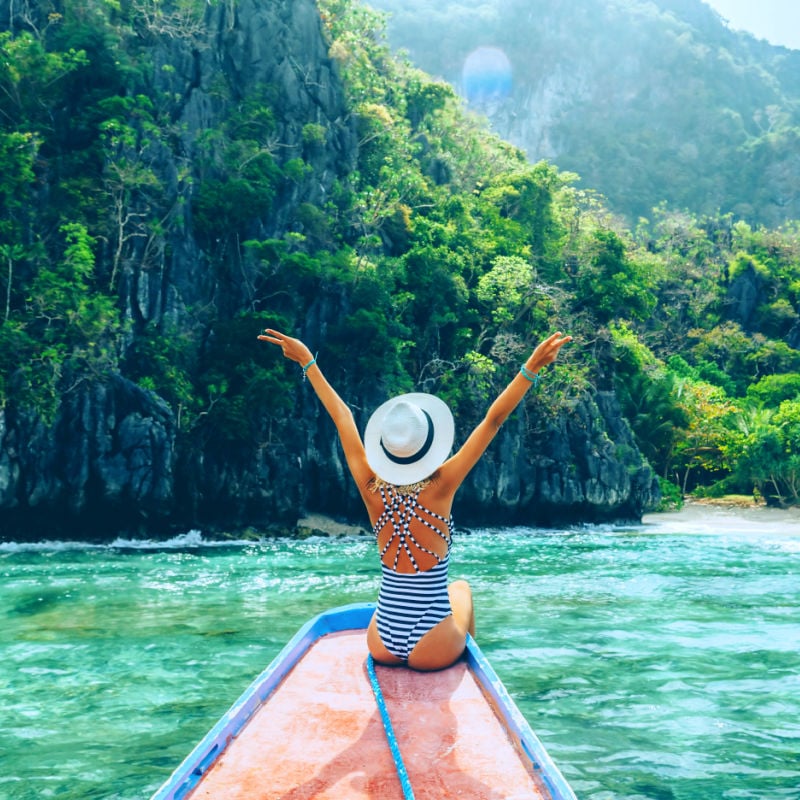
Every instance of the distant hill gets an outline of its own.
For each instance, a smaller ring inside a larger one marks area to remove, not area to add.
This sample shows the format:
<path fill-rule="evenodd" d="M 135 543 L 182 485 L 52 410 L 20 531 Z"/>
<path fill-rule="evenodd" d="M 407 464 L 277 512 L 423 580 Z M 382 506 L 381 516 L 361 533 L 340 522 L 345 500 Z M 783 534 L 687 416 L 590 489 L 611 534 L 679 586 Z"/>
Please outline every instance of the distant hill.
<path fill-rule="evenodd" d="M 785 49 L 728 28 L 722 17 L 700 0 L 456 0 L 441 5 L 425 0 L 372 0 L 369 5 L 388 12 L 388 39 L 393 48 L 405 49 L 414 64 L 454 85 L 476 111 L 487 115 L 498 134 L 524 149 L 532 160 L 549 159 L 561 169 L 579 173 L 582 187 L 604 193 L 611 207 L 633 224 L 659 203 L 700 214 L 730 213 L 751 223 L 772 226 L 800 217 L 800 51 Z"/>

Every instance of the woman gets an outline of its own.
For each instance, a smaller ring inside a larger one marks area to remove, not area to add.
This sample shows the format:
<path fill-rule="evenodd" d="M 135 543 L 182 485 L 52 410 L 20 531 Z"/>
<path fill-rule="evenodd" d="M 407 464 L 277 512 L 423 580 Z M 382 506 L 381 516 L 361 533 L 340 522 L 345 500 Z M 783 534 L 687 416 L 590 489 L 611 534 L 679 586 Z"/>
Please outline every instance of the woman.
<path fill-rule="evenodd" d="M 369 650 L 376 662 L 387 665 L 405 664 L 420 671 L 446 668 L 458 659 L 465 648 L 467 632 L 474 636 L 474 617 L 471 589 L 464 580 L 446 584 L 452 533 L 451 508 L 455 493 L 505 421 L 535 381 L 539 369 L 555 360 L 562 346 L 573 338 L 557 332 L 539 344 L 455 455 L 448 457 L 454 438 L 453 418 L 445 403 L 430 394 L 414 393 L 392 398 L 377 409 L 368 422 L 363 443 L 350 410 L 327 381 L 307 346 L 301 341 L 269 328 L 257 338 L 281 347 L 285 357 L 299 364 L 336 426 L 350 470 L 368 512 L 380 552 L 382 579 L 377 608 L 366 633 Z"/>

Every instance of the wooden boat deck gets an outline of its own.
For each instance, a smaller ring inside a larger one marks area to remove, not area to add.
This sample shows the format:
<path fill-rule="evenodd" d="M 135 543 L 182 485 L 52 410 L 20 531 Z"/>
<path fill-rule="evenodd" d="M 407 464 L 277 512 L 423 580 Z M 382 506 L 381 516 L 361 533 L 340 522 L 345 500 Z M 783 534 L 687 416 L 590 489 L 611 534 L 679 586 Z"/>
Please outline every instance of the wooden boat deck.
<path fill-rule="evenodd" d="M 328 634 L 320 638 L 228 746 L 189 796 L 196 800 L 402 800 L 403 793 L 367 674 L 364 630 Z M 524 763 L 463 659 L 448 670 L 423 674 L 403 668 L 375 667 L 416 800 L 465 797 L 471 800 L 533 800 L 552 796 Z"/>

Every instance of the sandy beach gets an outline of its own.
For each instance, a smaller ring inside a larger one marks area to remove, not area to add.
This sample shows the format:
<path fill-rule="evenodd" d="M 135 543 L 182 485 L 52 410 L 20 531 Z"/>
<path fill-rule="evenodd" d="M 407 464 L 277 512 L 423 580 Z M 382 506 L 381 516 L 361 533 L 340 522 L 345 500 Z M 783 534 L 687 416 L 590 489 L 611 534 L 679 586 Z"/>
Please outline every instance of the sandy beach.
<path fill-rule="evenodd" d="M 774 508 L 752 502 L 745 503 L 739 497 L 728 500 L 724 498 L 717 500 L 687 501 L 681 510 L 647 514 L 642 517 L 642 524 L 679 529 L 693 529 L 702 532 L 710 529 L 717 532 L 788 533 L 800 533 L 800 506 L 784 509 Z"/>

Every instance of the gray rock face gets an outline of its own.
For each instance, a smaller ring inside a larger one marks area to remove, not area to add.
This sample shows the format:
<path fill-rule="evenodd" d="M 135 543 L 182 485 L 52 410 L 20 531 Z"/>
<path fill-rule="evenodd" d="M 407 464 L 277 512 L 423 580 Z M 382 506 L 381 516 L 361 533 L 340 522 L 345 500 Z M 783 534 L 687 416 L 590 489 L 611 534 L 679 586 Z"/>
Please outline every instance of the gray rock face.
<path fill-rule="evenodd" d="M 659 497 L 658 483 L 649 465 L 642 459 L 614 395 L 609 392 L 599 392 L 594 396 L 586 396 L 569 412 L 547 423 L 544 429 L 532 434 L 524 430 L 523 415 L 519 412 L 507 423 L 490 450 L 476 468 L 457 498 L 458 513 L 465 523 L 554 524 L 640 518 L 643 510 L 657 504 Z"/>
<path fill-rule="evenodd" d="M 88 384 L 69 393 L 54 425 L 46 426 L 31 413 L 10 414 L 0 410 L 0 517 L 4 522 L 3 535 L 46 536 L 57 534 L 93 535 L 148 530 L 150 517 L 162 520 L 171 508 L 174 479 L 175 427 L 172 413 L 163 401 L 117 374 L 104 381 Z"/>
<path fill-rule="evenodd" d="M 239 452 L 179 431 L 173 411 L 164 400 L 118 373 L 84 380 L 65 394 L 55 420 L 47 425 L 28 409 L 0 407 L 0 538 L 114 537 L 120 533 L 164 535 L 194 527 L 222 530 L 244 528 L 289 530 L 305 512 L 319 512 L 365 525 L 364 512 L 331 424 L 307 384 L 298 383 L 289 414 L 265 422 L 264 445 Z M 284 161 L 300 156 L 311 168 L 301 181 L 284 181 L 268 212 L 253 220 L 252 237 L 265 239 L 285 234 L 300 203 L 322 203 L 337 179 L 355 164 L 356 138 L 336 71 L 329 59 L 315 3 L 311 0 L 244 0 L 207 6 L 203 36 L 154 38 L 154 93 L 174 98 L 175 142 L 154 144 L 150 156 L 164 191 L 162 212 L 181 207 L 182 215 L 169 217 L 162 243 L 145 255 L 134 241 L 119 273 L 120 306 L 132 333 L 150 323 L 200 341 L 209 335 L 210 308 L 218 318 L 228 319 L 251 304 L 252 266 L 231 257 L 227 274 L 214 267 L 192 224 L 191 199 L 200 177 L 192 172 L 203 131 L 218 125 L 239 92 L 262 86 L 280 94 L 280 117 L 275 120 L 275 147 Z M 584 397 L 569 413 L 541 422 L 522 409 L 509 421 L 458 495 L 456 513 L 459 524 L 502 523 L 541 524 L 637 517 L 657 500 L 657 482 L 637 450 L 612 393 Z M 302 335 L 310 341 L 323 340 L 325 330 L 351 312 L 346 299 L 335 292 L 316 298 L 308 310 Z M 340 392 L 354 406 L 362 429 L 370 410 L 386 399 L 343 384 Z M 309 122 L 326 130 L 325 145 L 311 148 L 302 133 Z M 9 2 L 0 0 L 0 22 L 8 18 Z M 228 93 L 216 91 L 221 81 Z"/>

